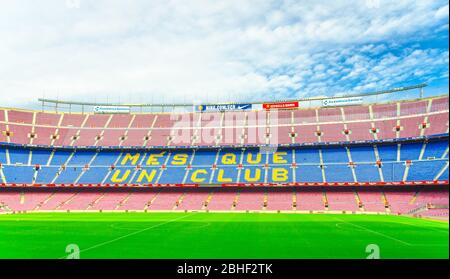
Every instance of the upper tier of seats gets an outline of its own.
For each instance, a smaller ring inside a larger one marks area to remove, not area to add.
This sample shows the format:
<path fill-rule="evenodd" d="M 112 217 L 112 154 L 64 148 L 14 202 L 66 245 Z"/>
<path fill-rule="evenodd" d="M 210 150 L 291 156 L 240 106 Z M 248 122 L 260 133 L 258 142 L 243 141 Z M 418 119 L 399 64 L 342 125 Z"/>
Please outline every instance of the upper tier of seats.
<path fill-rule="evenodd" d="M 212 146 L 313 143 L 320 142 L 340 142 L 406 138 L 449 133 L 448 97 L 437 97 L 435 98 L 378 104 L 325 108 L 286 110 L 235 112 L 197 113 L 173 113 L 169 114 L 159 113 L 135 114 L 90 114 L 41 112 L 12 109 L 0 109 L 0 142 L 36 145 L 71 146 L 122 146 L 126 147 L 159 146 Z"/>

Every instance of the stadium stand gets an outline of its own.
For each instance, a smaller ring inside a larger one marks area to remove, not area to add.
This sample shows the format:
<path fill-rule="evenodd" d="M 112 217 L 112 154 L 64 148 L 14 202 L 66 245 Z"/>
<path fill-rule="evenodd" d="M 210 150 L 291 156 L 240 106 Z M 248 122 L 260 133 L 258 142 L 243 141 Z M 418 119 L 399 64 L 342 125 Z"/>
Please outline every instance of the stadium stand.
<path fill-rule="evenodd" d="M 224 148 L 216 150 L 202 149 L 166 150 L 162 149 L 146 150 L 103 150 L 77 149 L 67 150 L 9 146 L 0 147 L 0 172 L 3 184 L 156 184 L 173 184 L 218 185 L 239 183 L 256 185 L 261 184 L 324 183 L 383 183 L 448 180 L 448 142 L 444 139 L 432 139 L 423 141 L 405 141 L 393 143 L 328 146 L 297 147 L 293 148 L 284 147 L 273 150 L 268 150 L 253 148 Z"/>
<path fill-rule="evenodd" d="M 321 108 L 287 111 L 215 113 L 192 113 L 112 115 L 56 113 L 25 111 L 14 109 L 2 109 L 0 123 L 4 141 L 20 144 L 27 144 L 61 146 L 132 146 L 136 147 L 149 146 L 207 146 L 273 144 L 280 144 L 354 141 L 409 138 L 448 133 L 448 96 L 418 101 L 405 101 L 386 104 L 376 104 L 336 108 Z"/>
<path fill-rule="evenodd" d="M 125 114 L 53 113 L 4 108 L 0 110 L 0 212 L 61 210 L 66 211 L 152 210 L 175 211 L 237 211 L 338 212 L 416 214 L 427 216 L 448 216 L 448 96 L 425 99 L 363 105 L 285 110 L 189 113 L 137 113 Z"/>
<path fill-rule="evenodd" d="M 443 211 L 448 210 L 449 196 L 448 187 L 426 186 L 410 186 L 410 189 L 398 188 L 359 188 L 355 187 L 335 188 L 323 187 L 319 189 L 312 187 L 301 188 L 296 187 L 280 189 L 243 188 L 238 191 L 228 188 L 195 189 L 191 188 L 182 189 L 178 188 L 151 188 L 139 189 L 135 188 L 124 191 L 116 188 L 103 191 L 93 188 L 77 189 L 52 189 L 48 188 L 18 189 L 10 189 L 0 192 L 0 210 L 9 212 L 32 211 L 139 211 L 150 211 L 154 210 L 163 211 L 198 211 L 202 210 L 244 212 L 248 211 L 317 212 L 379 213 L 404 214 L 425 212 L 425 215 L 436 214 L 445 215 Z"/>

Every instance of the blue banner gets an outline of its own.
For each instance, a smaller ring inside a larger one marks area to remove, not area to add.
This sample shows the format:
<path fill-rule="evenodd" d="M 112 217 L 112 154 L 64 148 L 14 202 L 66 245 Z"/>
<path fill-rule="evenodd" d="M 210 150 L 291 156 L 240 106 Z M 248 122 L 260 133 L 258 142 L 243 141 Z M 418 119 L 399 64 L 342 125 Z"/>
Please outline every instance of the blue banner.
<path fill-rule="evenodd" d="M 196 106 L 196 110 L 202 112 L 225 111 L 234 111 L 251 110 L 253 106 L 251 105 L 253 104 L 221 104 L 219 105 L 200 105 Z"/>

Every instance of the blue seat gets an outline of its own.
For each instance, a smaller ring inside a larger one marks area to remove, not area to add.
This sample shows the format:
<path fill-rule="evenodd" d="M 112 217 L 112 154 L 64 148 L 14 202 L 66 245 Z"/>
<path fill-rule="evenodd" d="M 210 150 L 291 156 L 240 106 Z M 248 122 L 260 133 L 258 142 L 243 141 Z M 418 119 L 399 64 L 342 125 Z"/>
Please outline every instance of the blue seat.
<path fill-rule="evenodd" d="M 66 169 L 61 171 L 60 175 L 59 175 L 55 181 L 56 184 L 69 184 L 74 183 L 82 171 L 82 167 L 66 167 Z"/>
<path fill-rule="evenodd" d="M 26 165 L 28 163 L 30 151 L 26 149 L 10 148 L 7 150 L 9 151 L 10 163 L 13 164 L 17 164 L 17 163 Z"/>
<path fill-rule="evenodd" d="M 357 164 L 355 167 L 355 174 L 358 182 L 377 182 L 381 181 L 377 165 L 373 164 Z"/>
<path fill-rule="evenodd" d="M 440 158 L 443 156 L 445 151 L 448 147 L 448 142 L 444 141 L 438 141 L 436 142 L 428 142 L 426 145 L 426 146 L 422 159 L 433 158 L 439 159 Z"/>
<path fill-rule="evenodd" d="M 346 149 L 342 147 L 332 147 L 328 148 L 321 148 L 322 152 L 323 162 L 324 164 L 335 163 L 348 163 L 349 161 Z"/>
<path fill-rule="evenodd" d="M 174 166 L 168 166 L 166 169 L 161 171 L 161 175 L 159 180 L 158 183 L 163 184 L 179 184 L 183 183 L 187 170 L 186 171 L 186 166 L 182 166 L 178 167 Z"/>
<path fill-rule="evenodd" d="M 52 159 L 50 163 L 53 166 L 60 166 L 66 163 L 66 162 L 70 156 L 73 152 L 74 151 L 64 150 L 59 150 L 55 151 Z"/>
<path fill-rule="evenodd" d="M 67 166 L 83 166 L 89 163 L 93 158 L 96 152 L 92 151 L 76 151 L 72 157 L 67 164 Z"/>
<path fill-rule="evenodd" d="M 344 164 L 337 164 L 335 165 L 326 165 L 325 168 L 325 173 L 326 181 L 329 182 L 354 182 L 354 180 L 351 169 L 348 165 Z"/>
<path fill-rule="evenodd" d="M 322 173 L 321 168 L 317 165 L 298 165 L 296 169 L 295 168 L 296 178 L 296 182 L 323 182 Z"/>
<path fill-rule="evenodd" d="M 376 162 L 376 159 L 374 150 L 373 146 L 353 146 L 349 148 L 351 153 L 352 161 L 355 162 L 361 163 L 362 162 Z"/>
<path fill-rule="evenodd" d="M 23 184 L 21 183 L 29 184 L 33 183 L 33 177 L 35 172 L 35 168 L 31 166 L 5 166 L 3 167 L 3 171 L 7 183 L 16 183 Z"/>
<path fill-rule="evenodd" d="M 409 169 L 408 175 L 406 180 L 409 181 L 422 181 L 420 180 L 432 181 L 439 173 L 446 164 L 446 160 L 430 160 L 428 161 L 419 161 L 413 162 Z"/>
<path fill-rule="evenodd" d="M 438 177 L 438 180 L 449 180 L 449 172 L 448 165 L 445 170 L 441 175 L 441 176 Z"/>
<path fill-rule="evenodd" d="M 199 166 L 206 166 L 211 167 L 215 162 L 217 154 L 218 151 L 210 151 L 202 150 L 204 151 L 198 150 L 195 154 L 192 163 L 192 165 Z"/>
<path fill-rule="evenodd" d="M 32 157 L 31 164 L 33 165 L 37 164 L 42 165 L 46 165 L 50 157 L 51 152 L 48 151 L 50 150 L 40 149 L 36 149 L 32 151 Z"/>
<path fill-rule="evenodd" d="M 303 149 L 296 149 L 295 152 L 295 159 L 297 164 L 309 164 L 311 163 L 320 164 L 320 157 L 319 152 L 317 148 L 305 148 Z"/>
<path fill-rule="evenodd" d="M 0 147 L 0 163 L 3 164 L 3 165 L 7 163 L 6 153 L 6 149 L 2 147 L 1 149 Z"/>
<path fill-rule="evenodd" d="M 121 152 L 113 151 L 106 151 L 102 152 L 98 152 L 98 153 L 95 159 L 93 160 L 92 165 L 93 166 L 109 166 L 113 165 L 120 156 Z"/>
<path fill-rule="evenodd" d="M 377 145 L 377 147 L 379 155 L 381 161 L 386 162 L 392 162 L 397 161 L 397 148 L 398 148 L 396 144 L 389 144 L 383 145 L 385 144 L 381 145 Z"/>
<path fill-rule="evenodd" d="M 36 183 L 41 184 L 47 184 L 51 183 L 56 176 L 57 170 L 58 172 L 59 167 L 53 167 L 41 166 L 41 167 L 38 172 L 36 180 Z"/>
<path fill-rule="evenodd" d="M 85 171 L 78 181 L 79 184 L 97 184 L 102 182 L 104 178 L 108 173 L 110 168 L 106 167 L 102 167 L 92 166 L 87 170 Z"/>
<path fill-rule="evenodd" d="M 404 162 L 391 162 L 389 163 L 383 163 L 382 167 L 382 171 L 385 183 L 386 182 L 398 182 L 403 180 L 404 173 L 406 167 Z"/>
<path fill-rule="evenodd" d="M 400 160 L 404 161 L 409 160 L 418 160 L 423 146 L 423 143 L 403 143 L 402 145 L 401 143 L 400 156 Z"/>

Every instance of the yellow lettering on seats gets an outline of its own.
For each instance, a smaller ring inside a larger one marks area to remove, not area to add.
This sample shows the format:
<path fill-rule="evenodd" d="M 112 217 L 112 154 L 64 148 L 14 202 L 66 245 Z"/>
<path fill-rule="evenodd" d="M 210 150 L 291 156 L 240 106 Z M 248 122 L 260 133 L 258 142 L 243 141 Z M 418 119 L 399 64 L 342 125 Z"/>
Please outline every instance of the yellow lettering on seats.
<path fill-rule="evenodd" d="M 288 162 L 287 160 L 283 158 L 283 156 L 287 156 L 287 152 L 275 152 L 273 155 L 273 162 L 276 164 L 287 164 Z"/>
<path fill-rule="evenodd" d="M 246 169 L 245 171 L 245 175 L 244 177 L 245 181 L 250 182 L 255 182 L 260 180 L 261 176 L 261 169 L 255 169 L 255 176 L 253 177 L 251 177 L 251 169 Z"/>
<path fill-rule="evenodd" d="M 232 182 L 233 180 L 232 178 L 228 178 L 224 177 L 224 169 L 220 169 L 218 173 L 217 181 L 220 182 Z"/>
<path fill-rule="evenodd" d="M 140 156 L 140 154 L 138 153 L 134 155 L 132 155 L 129 153 L 127 153 L 123 159 L 122 158 L 121 165 L 126 165 L 126 164 L 129 160 L 133 161 L 131 163 L 132 165 L 136 165 L 138 160 Z"/>
<path fill-rule="evenodd" d="M 273 181 L 282 182 L 288 181 L 289 177 L 288 176 L 289 172 L 287 169 L 281 168 L 273 168 L 272 173 L 272 179 Z"/>
<path fill-rule="evenodd" d="M 158 154 L 150 154 L 148 159 L 146 163 L 148 165 L 160 165 L 159 160 L 158 162 L 158 158 L 160 158 L 164 156 L 166 152 L 167 151 L 164 151 Z"/>
<path fill-rule="evenodd" d="M 222 156 L 222 163 L 225 165 L 235 165 L 237 164 L 236 159 L 236 154 L 231 153 L 227 153 Z"/>
<path fill-rule="evenodd" d="M 253 155 L 252 153 L 248 153 L 247 156 L 247 162 L 250 164 L 259 164 L 261 161 L 262 157 L 261 153 L 257 152 L 259 153 L 256 153 L 256 159 L 253 159 Z"/>
<path fill-rule="evenodd" d="M 173 156 L 173 159 L 171 163 L 173 165 L 185 165 L 187 163 L 188 155 L 189 154 L 177 154 Z"/>
<path fill-rule="evenodd" d="M 112 182 L 116 183 L 120 183 L 125 181 L 128 177 L 131 171 L 132 170 L 127 169 L 120 179 L 118 176 L 119 176 L 121 172 L 121 170 L 116 170 L 113 175 L 111 179 Z"/>
<path fill-rule="evenodd" d="M 137 180 L 138 184 L 139 182 L 140 184 L 145 177 L 147 181 L 145 182 L 150 183 L 153 181 L 153 180 L 155 176 L 157 171 L 156 170 L 152 170 L 149 175 L 146 169 L 142 169 L 139 176 Z"/>
<path fill-rule="evenodd" d="M 194 171 L 191 177 L 191 180 L 194 182 L 200 183 L 205 181 L 207 179 L 205 178 L 199 178 L 198 176 L 201 174 L 207 175 L 208 173 L 208 171 L 204 169 L 201 169 Z"/>

